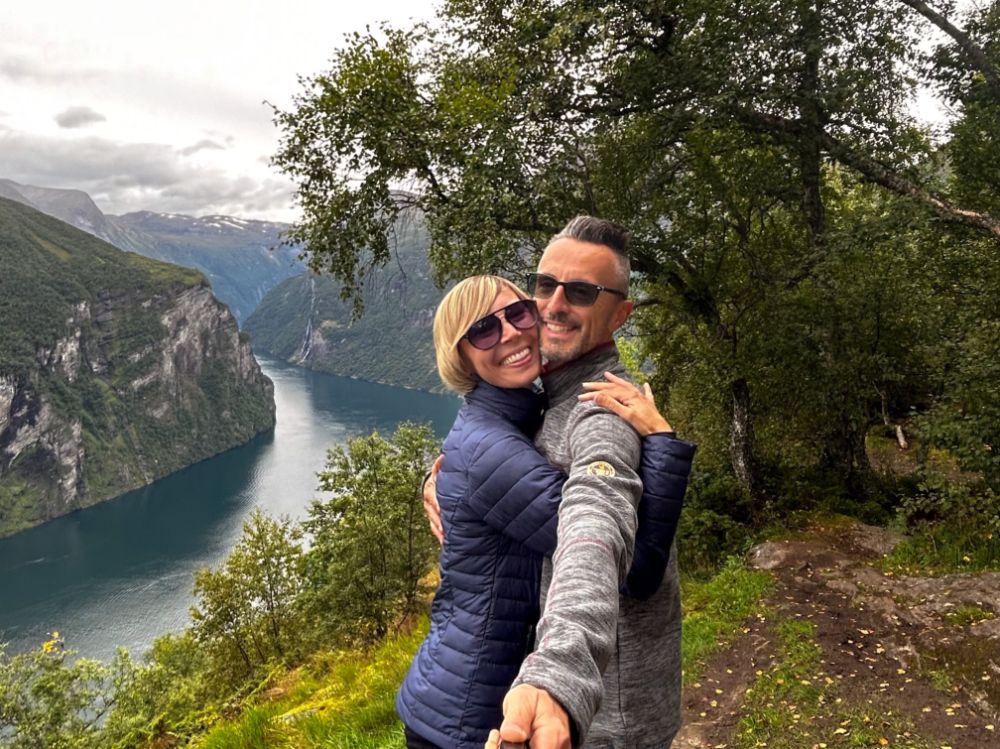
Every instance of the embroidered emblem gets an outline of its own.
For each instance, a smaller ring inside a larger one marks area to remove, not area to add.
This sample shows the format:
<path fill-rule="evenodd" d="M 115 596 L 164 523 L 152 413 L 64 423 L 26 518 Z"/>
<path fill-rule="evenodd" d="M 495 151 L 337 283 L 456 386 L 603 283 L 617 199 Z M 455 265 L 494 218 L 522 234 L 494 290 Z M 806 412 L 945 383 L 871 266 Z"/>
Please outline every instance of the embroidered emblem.
<path fill-rule="evenodd" d="M 614 477 L 616 474 L 615 469 L 609 463 L 601 461 L 591 463 L 587 466 L 586 471 L 588 475 Z"/>

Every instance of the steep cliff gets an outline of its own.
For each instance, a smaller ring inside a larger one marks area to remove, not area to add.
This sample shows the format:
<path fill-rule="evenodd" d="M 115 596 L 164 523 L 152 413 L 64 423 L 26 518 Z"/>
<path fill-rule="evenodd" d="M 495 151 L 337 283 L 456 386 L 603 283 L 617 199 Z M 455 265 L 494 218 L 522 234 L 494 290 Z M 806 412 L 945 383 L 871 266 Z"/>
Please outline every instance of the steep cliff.
<path fill-rule="evenodd" d="M 436 372 L 432 335 L 433 314 L 444 293 L 433 284 L 428 267 L 427 256 L 428 237 L 421 226 L 410 224 L 398 228 L 399 244 L 395 260 L 372 274 L 366 281 L 364 316 L 353 322 L 351 306 L 340 299 L 340 285 L 328 277 L 304 275 L 286 280 L 268 293 L 243 328 L 251 337 L 255 350 L 307 368 L 387 384 L 441 392 L 442 386 Z"/>
<path fill-rule="evenodd" d="M 273 385 L 261 372 L 230 311 L 213 297 L 203 275 L 120 250 L 23 205 L 0 198 L 0 528 L 2 536 L 117 495 L 241 443 L 274 425 Z"/>

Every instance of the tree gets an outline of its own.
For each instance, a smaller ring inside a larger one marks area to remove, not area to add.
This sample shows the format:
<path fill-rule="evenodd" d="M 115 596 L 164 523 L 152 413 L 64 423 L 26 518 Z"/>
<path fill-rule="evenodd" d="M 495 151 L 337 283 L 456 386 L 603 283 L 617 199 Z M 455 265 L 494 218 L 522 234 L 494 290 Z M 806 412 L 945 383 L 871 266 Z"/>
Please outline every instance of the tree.
<path fill-rule="evenodd" d="M 178 634 L 168 634 L 158 637 L 140 662 L 134 662 L 124 649 L 120 649 L 111 667 L 111 678 L 114 694 L 114 706 L 102 728 L 102 745 L 119 749 L 167 742 L 168 736 L 174 739 L 194 734 L 204 723 L 213 690 L 210 686 L 209 665 L 205 652 L 194 639 L 190 629 Z"/>
<path fill-rule="evenodd" d="M 391 257 L 388 228 L 399 213 L 418 207 L 430 227 L 432 257 L 440 280 L 480 272 L 517 273 L 568 217 L 582 211 L 611 218 L 633 229 L 634 268 L 654 299 L 673 308 L 677 315 L 647 315 L 657 322 L 686 322 L 701 351 L 716 351 L 712 386 L 725 406 L 731 467 L 746 491 L 757 496 L 763 483 L 756 440 L 755 363 L 748 346 L 803 283 L 834 307 L 836 287 L 822 276 L 842 246 L 829 222 L 831 179 L 868 183 L 915 206 L 916 217 L 937 217 L 996 243 L 1000 230 L 996 212 L 938 180 L 931 141 L 907 113 L 921 58 L 912 30 L 919 17 L 898 0 L 828 2 L 813 0 L 743 3 L 738 11 L 716 0 L 638 2 L 453 0 L 445 4 L 436 29 L 423 26 L 356 35 L 334 57 L 331 72 L 308 79 L 293 111 L 275 113 L 285 138 L 274 162 L 296 180 L 304 217 L 289 237 L 311 247 L 313 268 L 338 276 L 347 295 L 357 295 L 368 269 Z M 814 398 L 830 403 L 839 439 L 824 442 L 822 462 L 850 488 L 864 486 L 864 410 L 869 396 L 839 380 Z M 818 335 L 828 368 L 855 356 L 836 318 Z M 662 339 L 663 334 L 639 317 L 638 331 Z"/>
<path fill-rule="evenodd" d="M 258 673 L 261 668 L 276 663 L 290 663 L 297 657 L 300 640 L 297 599 L 301 586 L 301 548 L 298 541 L 302 532 L 286 518 L 275 520 L 256 508 L 243 526 L 243 534 L 233 550 L 219 569 L 201 569 L 196 573 L 194 592 L 199 599 L 191 611 L 193 637 L 207 651 L 213 672 L 228 686 L 237 686 L 244 680 Z"/>
<path fill-rule="evenodd" d="M 75 652 L 66 650 L 59 633 L 53 633 L 51 639 L 35 650 L 9 657 L 0 646 L 0 734 L 11 749 L 87 749 L 97 746 L 101 718 L 113 703 L 109 685 L 109 669 L 98 661 L 75 657 Z"/>
<path fill-rule="evenodd" d="M 305 560 L 308 611 L 321 636 L 368 644 L 377 641 L 419 609 L 421 596 L 429 590 L 422 581 L 435 562 L 438 547 L 427 526 L 422 507 L 421 487 L 424 471 L 440 450 L 429 427 L 403 422 L 388 441 L 377 434 L 349 440 L 346 450 L 338 446 L 329 452 L 326 469 L 319 475 L 321 490 L 334 493 L 327 502 L 315 501 L 303 526 L 313 539 Z"/>
<path fill-rule="evenodd" d="M 945 148 L 947 163 L 953 174 L 950 184 L 951 191 L 972 207 L 1000 214 L 1000 130 L 996 127 L 1000 119 L 1000 24 L 1000 2 L 994 2 L 979 9 L 971 10 L 966 20 L 967 32 L 956 29 L 946 20 L 934 15 L 930 19 L 955 38 L 954 42 L 941 44 L 925 60 L 925 75 L 959 114 L 949 125 L 950 139 Z M 924 5 L 903 0 L 906 4 Z"/>
<path fill-rule="evenodd" d="M 932 404 L 920 420 L 921 432 L 931 445 L 946 448 L 964 470 L 982 476 L 994 491 L 1000 489 L 1000 455 L 996 447 L 1000 438 L 1000 391 L 997 387 L 997 332 L 1000 327 L 1000 279 L 995 271 L 996 244 L 971 233 L 957 236 L 958 247 L 936 263 L 941 280 L 936 302 L 943 325 L 941 340 L 942 362 L 934 381 Z M 959 29 L 945 14 L 918 0 L 901 0 L 946 33 L 950 39 L 939 45 L 925 59 L 924 73 L 957 114 L 948 126 L 949 139 L 942 149 L 942 178 L 951 192 L 976 209 L 1000 213 L 1000 71 L 1000 1 L 969 8 Z"/>

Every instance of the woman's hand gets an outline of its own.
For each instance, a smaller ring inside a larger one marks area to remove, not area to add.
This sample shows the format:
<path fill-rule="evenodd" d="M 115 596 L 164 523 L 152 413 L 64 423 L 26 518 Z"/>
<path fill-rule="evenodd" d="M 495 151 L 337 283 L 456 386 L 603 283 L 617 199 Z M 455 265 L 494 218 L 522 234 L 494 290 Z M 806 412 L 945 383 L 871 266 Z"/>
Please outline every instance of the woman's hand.
<path fill-rule="evenodd" d="M 439 543 L 443 544 L 444 537 L 440 509 L 436 495 L 436 481 L 445 455 L 441 454 L 435 460 L 428 474 L 425 478 L 422 487 L 423 505 L 432 533 Z"/>
<path fill-rule="evenodd" d="M 674 431 L 666 419 L 657 411 L 654 396 L 647 382 L 641 388 L 609 372 L 605 372 L 606 382 L 586 382 L 582 385 L 587 392 L 578 396 L 580 401 L 590 401 L 617 414 L 627 421 L 643 437 L 654 433 Z"/>

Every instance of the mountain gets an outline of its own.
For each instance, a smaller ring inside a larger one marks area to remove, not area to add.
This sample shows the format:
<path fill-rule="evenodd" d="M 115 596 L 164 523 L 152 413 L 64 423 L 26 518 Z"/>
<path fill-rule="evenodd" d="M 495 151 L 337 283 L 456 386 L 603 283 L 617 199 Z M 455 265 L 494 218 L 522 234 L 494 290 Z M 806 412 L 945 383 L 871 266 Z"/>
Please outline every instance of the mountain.
<path fill-rule="evenodd" d="M 282 281 L 305 272 L 305 266 L 298 258 L 301 249 L 295 247 L 277 246 L 288 225 L 282 223 L 240 219 L 226 216 L 206 216 L 197 218 L 178 214 L 162 214 L 143 211 L 108 218 L 122 237 L 116 245 L 150 257 L 202 271 L 208 278 L 216 295 L 230 307 L 237 319 L 242 322 L 251 314 L 268 291 Z"/>
<path fill-rule="evenodd" d="M 100 210 L 87 193 L 80 190 L 66 189 L 43 188 L 16 183 L 10 180 L 2 179 L 0 183 L 3 189 L 0 195 L 14 199 L 117 246 L 121 240 L 121 233 Z"/>
<path fill-rule="evenodd" d="M 399 241 L 396 260 L 371 275 L 366 286 L 364 315 L 360 320 L 351 322 L 351 306 L 340 299 L 340 285 L 328 277 L 307 275 L 289 279 L 270 290 L 243 328 L 250 336 L 255 350 L 295 364 L 322 371 L 381 383 L 441 392 L 442 387 L 436 372 L 432 334 L 433 314 L 444 293 L 433 284 L 427 264 L 428 239 L 425 230 L 414 222 L 396 228 Z"/>
<path fill-rule="evenodd" d="M 251 313 L 267 291 L 285 279 L 303 273 L 306 268 L 298 258 L 300 247 L 278 247 L 287 224 L 216 216 L 194 217 L 176 214 L 161 214 L 145 211 L 117 216 L 104 214 L 86 192 L 27 185 L 0 178 L 0 195 L 33 207 L 123 249 L 168 262 L 199 270 L 207 277 L 219 299 L 229 306 L 239 322 Z"/>
<path fill-rule="evenodd" d="M 231 312 L 214 297 L 203 274 L 128 253 L 23 204 L 0 198 L 0 399 L 0 537 L 139 487 L 185 466 L 242 443 L 274 425 L 273 384 L 263 375 Z"/>

